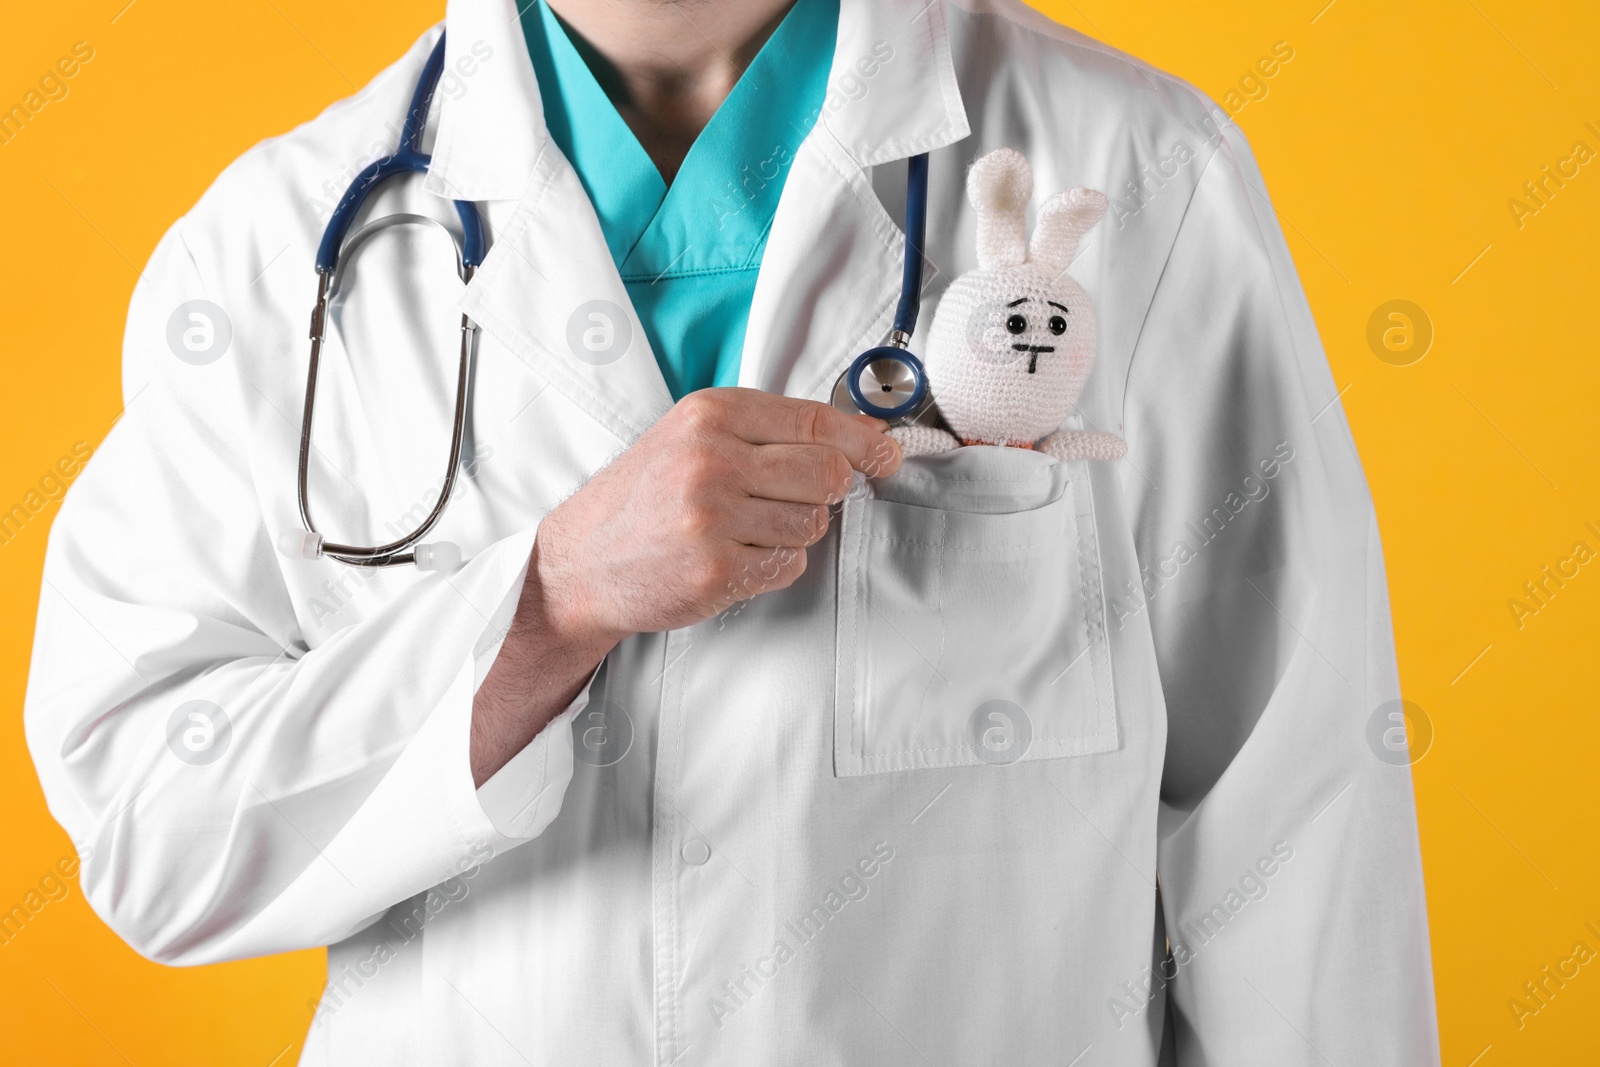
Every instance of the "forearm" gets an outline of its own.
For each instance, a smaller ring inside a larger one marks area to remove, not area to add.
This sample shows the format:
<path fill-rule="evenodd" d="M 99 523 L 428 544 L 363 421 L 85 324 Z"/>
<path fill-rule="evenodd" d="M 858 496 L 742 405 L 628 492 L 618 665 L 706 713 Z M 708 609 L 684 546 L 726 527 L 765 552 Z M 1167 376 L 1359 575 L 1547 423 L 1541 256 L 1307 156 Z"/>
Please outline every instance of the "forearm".
<path fill-rule="evenodd" d="M 514 820 L 515 836 L 500 834 L 472 784 L 468 748 L 478 659 L 494 618 L 508 618 L 507 598 L 519 598 L 535 532 L 526 526 L 485 546 L 445 581 L 416 580 L 377 605 L 355 600 L 344 625 L 320 636 L 299 630 L 295 602 L 311 596 L 329 564 L 285 564 L 264 536 L 244 460 L 209 422 L 219 406 L 153 383 L 78 478 L 50 536 L 25 717 L 28 738 L 51 808 L 81 849 L 84 896 L 113 929 L 146 957 L 179 966 L 309 948 L 346 938 L 392 904 L 458 873 L 462 862 L 537 836 L 557 810 L 569 772 L 566 745 L 530 761 L 531 793 L 548 785 L 544 799 Z M 135 522 L 152 492 L 167 504 Z M 231 525 L 191 521 L 197 514 L 236 519 Z M 193 459 L 175 475 L 173 454 Z"/>
<path fill-rule="evenodd" d="M 578 696 L 584 684 L 617 640 L 576 624 L 570 606 L 552 586 L 536 540 L 518 605 L 499 653 L 474 697 L 470 749 L 474 786 L 481 786 L 531 741 Z"/>

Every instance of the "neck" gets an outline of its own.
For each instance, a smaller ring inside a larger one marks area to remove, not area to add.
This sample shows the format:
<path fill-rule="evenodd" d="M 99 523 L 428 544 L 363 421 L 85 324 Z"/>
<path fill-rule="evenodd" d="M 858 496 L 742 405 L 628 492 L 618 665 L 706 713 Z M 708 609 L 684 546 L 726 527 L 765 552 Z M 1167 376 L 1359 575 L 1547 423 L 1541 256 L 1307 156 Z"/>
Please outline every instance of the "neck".
<path fill-rule="evenodd" d="M 562 22 L 609 98 L 667 182 L 671 182 L 694 141 L 796 0 L 545 0 Z"/>

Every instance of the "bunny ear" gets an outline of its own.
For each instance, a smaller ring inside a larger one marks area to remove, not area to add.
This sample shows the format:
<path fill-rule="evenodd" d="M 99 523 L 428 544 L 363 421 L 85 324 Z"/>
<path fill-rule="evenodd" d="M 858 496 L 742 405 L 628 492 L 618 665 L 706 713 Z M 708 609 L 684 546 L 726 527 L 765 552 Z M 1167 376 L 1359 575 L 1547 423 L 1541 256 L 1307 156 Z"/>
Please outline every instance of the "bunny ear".
<path fill-rule="evenodd" d="M 1031 168 L 1022 153 L 1009 148 L 1000 148 L 982 157 L 972 164 L 967 176 L 968 199 L 977 213 L 977 251 L 979 267 L 986 269 L 1016 265 L 1024 262 L 1027 256 L 1024 215 L 1032 190 Z"/>
<path fill-rule="evenodd" d="M 1098 223 L 1106 211 L 1107 201 L 1103 193 L 1080 186 L 1048 197 L 1039 213 L 1030 247 L 1030 258 L 1038 265 L 1049 270 L 1062 271 L 1067 268 L 1076 254 L 1082 236 Z"/>

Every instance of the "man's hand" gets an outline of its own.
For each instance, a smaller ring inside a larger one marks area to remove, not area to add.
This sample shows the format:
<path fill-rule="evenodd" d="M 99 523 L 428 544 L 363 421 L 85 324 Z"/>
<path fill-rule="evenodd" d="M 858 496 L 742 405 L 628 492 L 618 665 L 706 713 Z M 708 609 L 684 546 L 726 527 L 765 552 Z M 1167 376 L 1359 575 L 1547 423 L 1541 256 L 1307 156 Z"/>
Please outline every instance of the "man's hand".
<path fill-rule="evenodd" d="M 880 420 L 842 413 L 827 405 L 738 388 L 701 390 L 686 397 L 624 453 L 550 513 L 539 526 L 521 601 L 505 642 L 474 702 L 472 765 L 476 783 L 485 781 L 572 700 L 591 671 L 620 640 L 634 633 L 662 631 L 692 625 L 758 593 L 788 587 L 805 571 L 806 549 L 826 534 L 830 506 L 845 498 L 855 470 L 876 478 L 899 469 L 902 453 Z"/>
<path fill-rule="evenodd" d="M 538 533 L 535 553 L 538 581 L 561 608 L 564 628 L 617 641 L 632 633 L 670 630 L 696 623 L 760 592 L 787 587 L 805 571 L 807 549 L 827 532 L 830 506 L 844 499 L 856 470 L 878 478 L 898 470 L 901 454 L 880 420 L 843 414 L 828 405 L 739 388 L 705 389 L 687 396 L 619 458 L 548 515 Z"/>

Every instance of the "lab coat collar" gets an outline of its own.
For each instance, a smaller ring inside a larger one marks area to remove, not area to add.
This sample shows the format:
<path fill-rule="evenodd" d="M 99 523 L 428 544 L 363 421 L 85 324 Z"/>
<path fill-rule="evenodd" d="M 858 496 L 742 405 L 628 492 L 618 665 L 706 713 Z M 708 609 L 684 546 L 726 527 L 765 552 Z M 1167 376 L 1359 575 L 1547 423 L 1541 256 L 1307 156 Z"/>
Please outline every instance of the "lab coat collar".
<path fill-rule="evenodd" d="M 820 122 L 860 166 L 871 167 L 949 145 L 966 137 L 971 132 L 955 76 L 943 0 L 842 0 L 836 49 L 829 81 L 829 91 Z"/>
<path fill-rule="evenodd" d="M 970 130 L 956 81 L 942 0 L 842 0 L 839 29 L 827 96 L 819 122 L 860 166 L 874 166 L 947 145 L 966 137 Z M 433 157 L 425 187 L 437 195 L 480 201 L 520 198 L 549 138 L 539 91 L 519 20 L 516 0 L 450 0 L 447 9 L 446 69 L 462 72 L 461 89 L 441 99 Z"/>
<path fill-rule="evenodd" d="M 539 89 L 520 22 L 516 0 L 449 0 L 446 13 L 445 70 L 463 72 L 462 61 L 473 73 L 455 94 L 442 94 L 436 122 L 437 133 L 424 186 L 432 194 L 475 201 L 520 199 L 549 138 Z"/>

